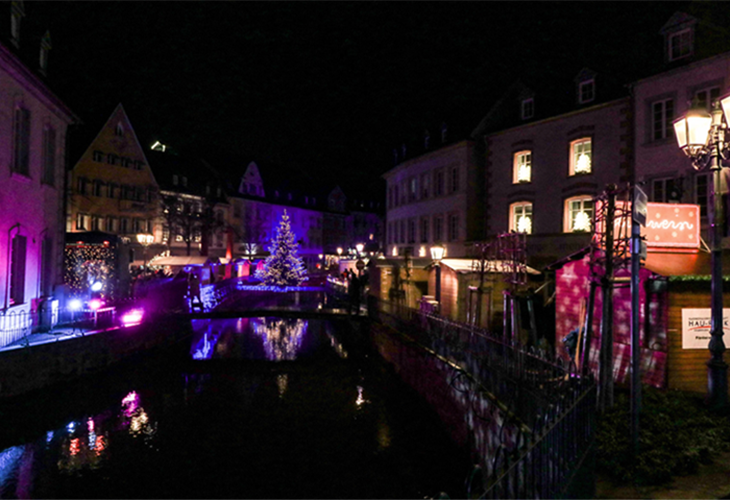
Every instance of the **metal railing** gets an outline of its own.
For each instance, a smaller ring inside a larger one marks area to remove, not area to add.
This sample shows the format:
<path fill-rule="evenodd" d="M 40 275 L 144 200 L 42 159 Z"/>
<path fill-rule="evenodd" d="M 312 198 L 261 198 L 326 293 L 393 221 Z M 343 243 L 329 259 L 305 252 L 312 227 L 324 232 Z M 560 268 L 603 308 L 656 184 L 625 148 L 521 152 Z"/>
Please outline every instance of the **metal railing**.
<path fill-rule="evenodd" d="M 469 496 L 476 490 L 484 491 L 482 496 L 488 498 L 552 498 L 562 496 L 579 483 L 592 484 L 592 477 L 587 481 L 575 481 L 576 474 L 593 471 L 581 466 L 590 462 L 595 432 L 595 382 L 592 377 L 579 375 L 574 364 L 566 364 L 562 359 L 551 359 L 547 353 L 533 348 L 505 342 L 503 338 L 484 329 L 464 324 L 398 304 L 369 297 L 368 308 L 371 318 L 396 330 L 444 362 L 443 366 L 452 371 L 451 384 L 460 400 L 468 402 L 464 408 L 472 433 L 491 433 L 490 440 L 478 435 L 473 441 L 474 452 L 479 454 L 479 474 L 472 475 L 468 483 Z M 478 486 L 474 481 L 475 476 L 480 479 Z"/>

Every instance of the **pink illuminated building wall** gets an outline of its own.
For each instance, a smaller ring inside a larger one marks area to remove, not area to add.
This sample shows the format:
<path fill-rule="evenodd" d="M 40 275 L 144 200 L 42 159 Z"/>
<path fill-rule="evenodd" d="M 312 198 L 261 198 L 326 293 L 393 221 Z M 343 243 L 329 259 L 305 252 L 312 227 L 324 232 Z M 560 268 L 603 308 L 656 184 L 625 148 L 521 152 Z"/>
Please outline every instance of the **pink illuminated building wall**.
<path fill-rule="evenodd" d="M 18 56 L 16 48 L 0 44 L 0 156 L 0 272 L 0 298 L 3 316 L 36 307 L 40 299 L 50 297 L 62 278 L 61 267 L 64 242 L 63 209 L 66 134 L 68 126 L 76 120 L 72 112 L 47 86 L 43 77 L 46 68 L 27 67 Z M 0 22 L 11 22 L 1 18 Z"/>

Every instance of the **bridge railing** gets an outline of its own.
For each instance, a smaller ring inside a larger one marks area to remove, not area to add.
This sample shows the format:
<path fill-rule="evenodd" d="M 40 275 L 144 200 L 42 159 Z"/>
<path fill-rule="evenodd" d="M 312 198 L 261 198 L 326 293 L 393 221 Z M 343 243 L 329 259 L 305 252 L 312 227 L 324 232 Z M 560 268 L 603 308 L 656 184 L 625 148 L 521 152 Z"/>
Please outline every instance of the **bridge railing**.
<path fill-rule="evenodd" d="M 552 498 L 562 495 L 561 491 L 579 483 L 574 478 L 592 451 L 592 442 L 595 431 L 595 383 L 592 377 L 582 377 L 572 364 L 567 364 L 560 359 L 551 359 L 548 354 L 539 350 L 508 342 L 486 330 L 390 302 L 370 297 L 368 307 L 370 317 L 406 335 L 436 356 L 470 374 L 475 382 L 467 391 L 466 400 L 475 401 L 483 399 L 484 390 L 496 401 L 501 422 L 520 422 L 509 427 L 519 435 L 506 438 L 501 436 L 504 425 L 499 426 L 496 449 L 493 443 L 479 447 L 484 496 L 491 498 Z M 468 411 L 480 419 L 479 412 Z"/>

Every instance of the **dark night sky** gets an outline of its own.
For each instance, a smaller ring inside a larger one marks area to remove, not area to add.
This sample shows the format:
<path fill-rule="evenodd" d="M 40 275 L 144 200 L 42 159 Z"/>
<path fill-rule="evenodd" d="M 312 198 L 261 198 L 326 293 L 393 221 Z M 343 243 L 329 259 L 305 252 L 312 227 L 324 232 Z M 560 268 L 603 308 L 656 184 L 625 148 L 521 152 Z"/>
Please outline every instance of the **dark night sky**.
<path fill-rule="evenodd" d="M 416 143 L 428 127 L 434 137 L 442 120 L 457 136 L 466 137 L 498 97 L 520 76 L 539 81 L 560 78 L 569 83 L 583 66 L 624 76 L 627 83 L 661 60 L 661 39 L 657 32 L 675 10 L 687 10 L 688 2 L 439 2 L 314 2 L 157 2 L 26 2 L 26 13 L 44 18 L 51 30 L 53 45 L 50 68 L 52 87 L 90 127 L 99 127 L 119 102 L 123 103 L 141 140 L 161 140 L 182 154 L 205 154 L 214 151 L 299 164 L 317 176 L 340 177 L 344 188 L 351 191 L 372 182 L 392 166 L 392 148 L 404 141 Z M 243 170 L 231 172 L 237 178 Z"/>

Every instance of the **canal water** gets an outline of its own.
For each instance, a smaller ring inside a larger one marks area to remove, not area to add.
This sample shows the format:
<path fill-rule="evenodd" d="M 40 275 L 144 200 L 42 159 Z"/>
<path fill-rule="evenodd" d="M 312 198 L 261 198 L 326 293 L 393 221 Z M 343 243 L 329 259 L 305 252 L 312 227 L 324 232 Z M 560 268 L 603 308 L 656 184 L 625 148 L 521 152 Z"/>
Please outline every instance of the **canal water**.
<path fill-rule="evenodd" d="M 469 461 L 463 452 L 455 447 L 433 411 L 367 346 L 366 334 L 344 321 L 267 318 L 241 318 L 222 320 L 193 320 L 190 340 L 182 348 L 146 355 L 109 371 L 0 406 L 0 498 L 420 498 L 437 496 L 443 490 L 453 497 L 463 496 Z"/>

